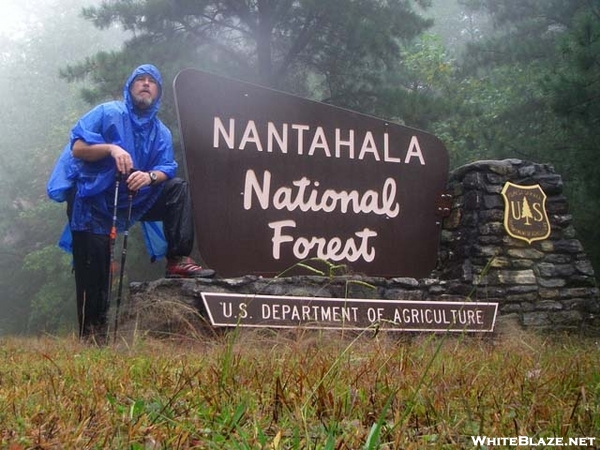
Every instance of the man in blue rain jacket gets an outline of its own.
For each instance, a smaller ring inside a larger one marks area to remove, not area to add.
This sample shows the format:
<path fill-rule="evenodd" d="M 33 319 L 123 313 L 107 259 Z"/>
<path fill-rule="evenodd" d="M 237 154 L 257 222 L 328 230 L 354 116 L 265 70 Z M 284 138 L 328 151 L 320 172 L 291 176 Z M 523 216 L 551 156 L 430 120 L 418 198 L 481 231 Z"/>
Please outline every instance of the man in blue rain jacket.
<path fill-rule="evenodd" d="M 120 179 L 117 201 L 118 214 L 116 223 L 119 233 L 135 221 L 162 221 L 166 241 L 167 277 L 209 277 L 214 275 L 214 271 L 202 268 L 189 257 L 193 246 L 193 217 L 187 183 L 183 180 L 175 177 L 177 166 L 174 156 L 171 133 L 157 117 L 162 93 L 162 78 L 156 66 L 145 64 L 136 68 L 126 82 L 123 91 L 123 101 L 112 101 L 98 105 L 83 116 L 71 130 L 70 141 L 61 154 L 48 183 L 48 195 L 55 201 L 67 201 L 68 227 L 67 232 L 71 237 L 76 284 L 79 333 L 81 338 L 106 333 L 110 271 L 110 234 L 113 223 L 113 209 L 115 202 L 116 181 Z M 131 216 L 127 221 L 130 200 Z M 130 198 L 128 192 L 136 193 Z"/>

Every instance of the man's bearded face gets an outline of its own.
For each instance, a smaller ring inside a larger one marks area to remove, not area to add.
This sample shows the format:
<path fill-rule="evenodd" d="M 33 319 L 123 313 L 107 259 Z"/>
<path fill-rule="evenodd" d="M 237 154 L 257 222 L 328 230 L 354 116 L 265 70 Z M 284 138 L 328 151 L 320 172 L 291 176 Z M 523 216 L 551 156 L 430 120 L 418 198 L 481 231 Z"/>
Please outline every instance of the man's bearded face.
<path fill-rule="evenodd" d="M 140 109 L 143 110 L 150 108 L 158 96 L 159 89 L 158 84 L 154 78 L 147 74 L 143 74 L 137 76 L 133 81 L 130 88 L 130 92 L 135 106 Z"/>

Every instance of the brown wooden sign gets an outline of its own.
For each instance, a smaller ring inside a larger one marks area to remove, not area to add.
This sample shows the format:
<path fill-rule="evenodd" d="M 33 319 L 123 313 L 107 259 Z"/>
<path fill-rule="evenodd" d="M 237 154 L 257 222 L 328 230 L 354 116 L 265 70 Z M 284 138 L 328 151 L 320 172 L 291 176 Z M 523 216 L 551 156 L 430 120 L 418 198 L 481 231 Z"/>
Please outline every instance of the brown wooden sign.
<path fill-rule="evenodd" d="M 202 292 L 201 295 L 212 326 L 290 328 L 301 327 L 311 329 L 339 329 L 360 330 L 370 328 L 392 331 L 409 331 L 493 332 L 498 303 L 425 301 L 381 300 L 255 295 Z"/>
<path fill-rule="evenodd" d="M 175 79 L 174 88 L 188 180 L 191 186 L 198 247 L 204 260 L 222 276 L 238 276 L 247 274 L 276 275 L 306 259 L 317 258 L 348 266 L 355 271 L 374 276 L 427 276 L 436 265 L 440 225 L 436 205 L 446 186 L 448 163 L 447 151 L 437 138 L 422 131 L 284 93 L 195 70 L 183 70 Z"/>

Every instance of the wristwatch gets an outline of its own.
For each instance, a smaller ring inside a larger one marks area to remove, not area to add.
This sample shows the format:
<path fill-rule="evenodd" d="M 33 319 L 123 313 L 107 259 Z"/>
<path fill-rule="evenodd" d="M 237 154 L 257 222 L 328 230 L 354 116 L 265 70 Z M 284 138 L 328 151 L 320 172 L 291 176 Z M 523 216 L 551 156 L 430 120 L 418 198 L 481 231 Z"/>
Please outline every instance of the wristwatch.
<path fill-rule="evenodd" d="M 152 171 L 151 171 L 147 173 L 149 174 L 149 175 L 151 182 L 150 180 L 150 185 L 151 185 L 155 184 L 158 178 L 156 173 Z"/>

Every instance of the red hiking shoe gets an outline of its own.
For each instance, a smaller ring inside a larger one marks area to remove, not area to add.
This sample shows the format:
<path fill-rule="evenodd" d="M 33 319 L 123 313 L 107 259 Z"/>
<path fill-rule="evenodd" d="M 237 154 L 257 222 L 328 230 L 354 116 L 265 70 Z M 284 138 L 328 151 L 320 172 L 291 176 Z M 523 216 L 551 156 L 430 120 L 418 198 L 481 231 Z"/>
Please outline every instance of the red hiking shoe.
<path fill-rule="evenodd" d="M 204 268 L 199 265 L 190 257 L 177 257 L 168 260 L 166 270 L 166 278 L 209 278 L 215 276 L 215 270 Z"/>

